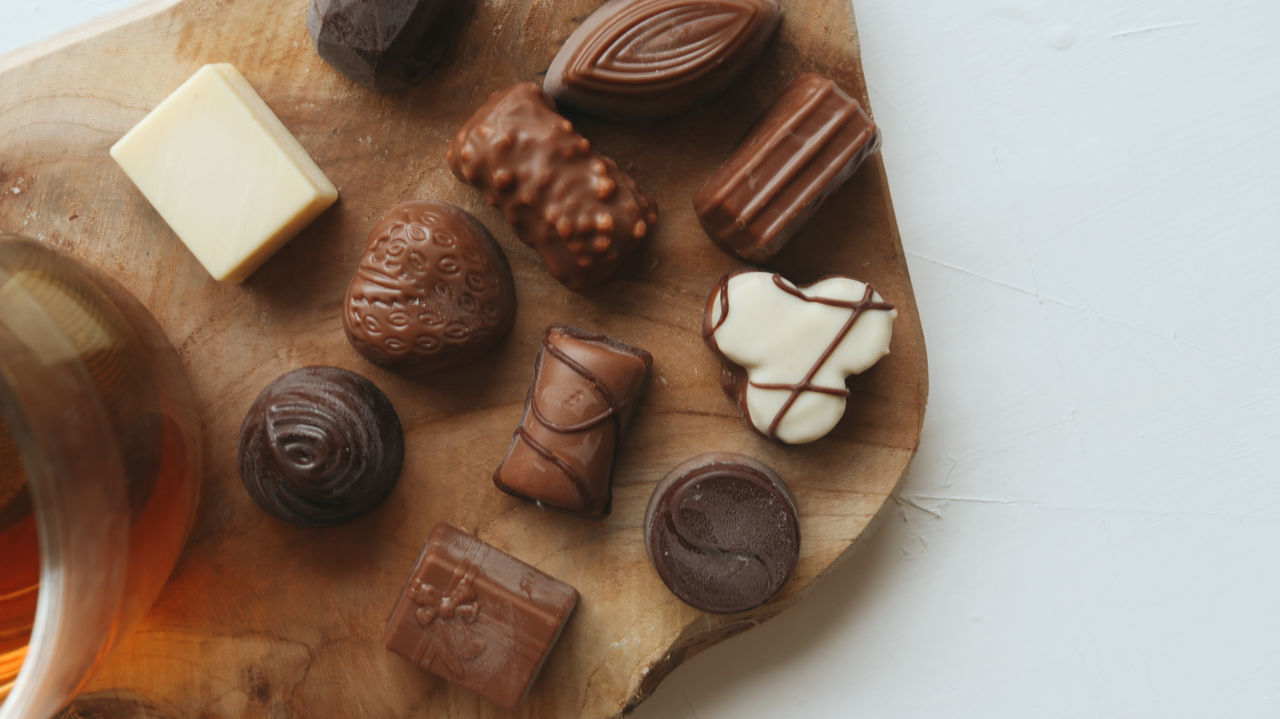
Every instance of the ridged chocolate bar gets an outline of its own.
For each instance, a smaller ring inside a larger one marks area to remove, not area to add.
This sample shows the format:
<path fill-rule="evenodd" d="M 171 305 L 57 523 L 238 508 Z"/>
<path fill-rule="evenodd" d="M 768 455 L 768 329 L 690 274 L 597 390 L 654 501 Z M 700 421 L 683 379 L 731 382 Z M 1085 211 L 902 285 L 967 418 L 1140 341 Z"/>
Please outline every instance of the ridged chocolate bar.
<path fill-rule="evenodd" d="M 764 263 L 772 258 L 816 210 L 820 204 L 855 172 L 865 159 L 880 148 L 880 132 L 858 102 L 828 78 L 808 72 L 794 80 L 728 160 L 702 185 L 694 200 L 694 207 L 705 230 L 717 244 L 751 262 Z"/>

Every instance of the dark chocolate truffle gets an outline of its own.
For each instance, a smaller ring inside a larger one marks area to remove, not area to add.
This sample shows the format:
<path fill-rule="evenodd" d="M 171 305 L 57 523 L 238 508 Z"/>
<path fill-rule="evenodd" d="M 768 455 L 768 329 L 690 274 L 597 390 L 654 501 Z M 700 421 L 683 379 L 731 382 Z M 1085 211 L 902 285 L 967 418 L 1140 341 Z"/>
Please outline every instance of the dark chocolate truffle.
<path fill-rule="evenodd" d="M 753 609 L 771 600 L 787 582 L 798 560 L 800 543 L 799 521 L 794 502 L 784 483 L 770 467 L 748 457 L 725 452 L 697 456 L 674 469 L 657 485 L 647 509 L 644 523 L 646 546 L 658 574 L 675 595 L 697 609 L 726 615 Z"/>
<path fill-rule="evenodd" d="M 251 406 L 240 431 L 238 459 L 243 485 L 258 504 L 278 518 L 302 526 L 329 526 L 352 519 L 374 508 L 393 489 L 402 467 L 404 448 L 402 429 L 392 404 L 372 382 L 352 372 L 334 367 L 312 366 L 288 372 L 266 387 Z"/>
<path fill-rule="evenodd" d="M 439 61 L 473 10 L 474 0 L 311 0 L 307 16 L 307 28 L 320 56 L 352 80 L 379 91 L 403 89 L 417 85 Z"/>
<path fill-rule="evenodd" d="M 597 114 L 624 120 L 659 118 L 676 114 L 702 103 L 725 89 L 758 55 L 777 26 L 782 12 L 776 0 L 610 0 L 589 16 L 568 39 L 551 64 L 544 82 L 544 90 L 559 102 Z"/>
<path fill-rule="evenodd" d="M 373 229 L 364 255 L 347 291 L 343 309 L 343 325 L 354 348 L 372 362 L 393 369 L 436 372 L 468 361 L 492 350 L 509 335 L 516 312 L 515 284 L 505 256 L 486 228 L 470 214 L 450 204 L 430 201 L 413 201 L 394 207 Z"/>
<path fill-rule="evenodd" d="M 600 284 L 619 272 L 639 251 L 653 232 L 658 218 L 657 204 L 611 159 L 603 155 L 563 117 L 556 113 L 551 99 L 534 83 L 521 83 L 494 94 L 467 120 L 449 145 L 446 159 L 456 177 L 481 191 L 488 202 L 501 210 L 522 242 L 536 249 L 552 275 L 572 291 L 584 291 Z"/>

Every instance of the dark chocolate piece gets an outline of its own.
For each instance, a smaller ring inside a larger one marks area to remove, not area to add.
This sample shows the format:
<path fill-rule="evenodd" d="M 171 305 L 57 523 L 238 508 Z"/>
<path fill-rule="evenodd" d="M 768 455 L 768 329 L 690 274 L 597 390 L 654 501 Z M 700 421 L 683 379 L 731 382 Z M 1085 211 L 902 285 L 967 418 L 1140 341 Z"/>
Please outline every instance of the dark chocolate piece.
<path fill-rule="evenodd" d="M 356 373 L 333 367 L 311 366 L 286 373 L 266 387 L 251 406 L 240 431 L 238 459 L 242 482 L 251 496 L 265 511 L 294 524 L 313 527 L 334 525 L 364 514 L 383 500 L 398 480 L 404 453 L 403 433 L 393 406 L 374 384 Z"/>
<path fill-rule="evenodd" d="M 387 649 L 414 662 L 423 669 L 486 697 L 505 708 L 514 709 L 527 694 L 578 602 L 578 592 L 572 587 L 445 523 L 436 523 L 388 621 L 384 639 Z"/>
<path fill-rule="evenodd" d="M 729 159 L 703 184 L 694 199 L 694 207 L 705 230 L 718 245 L 756 264 L 769 261 L 815 212 L 821 203 L 854 173 L 864 160 L 880 148 L 880 132 L 858 102 L 828 78 L 808 72 L 795 79 Z"/>
<path fill-rule="evenodd" d="M 611 160 L 594 149 L 588 140 L 575 132 L 571 122 L 557 114 L 550 99 L 534 83 L 522 83 L 492 95 L 463 126 L 448 148 L 447 160 L 455 176 L 482 191 L 488 202 L 501 210 L 521 240 L 538 251 L 553 277 L 574 291 L 583 291 L 603 282 L 619 271 L 641 248 L 658 219 L 656 202 Z"/>
<path fill-rule="evenodd" d="M 678 114 L 722 92 L 759 54 L 782 18 L 777 0 L 610 0 L 589 16 L 568 39 L 551 64 L 544 82 L 544 90 L 558 102 L 600 115 L 624 120 L 660 118 Z"/>
<path fill-rule="evenodd" d="M 494 474 L 496 487 L 516 496 L 592 518 L 606 517 L 611 509 L 611 485 L 615 457 L 642 394 L 653 360 L 649 352 L 606 337 L 563 325 L 552 325 L 545 330 L 523 416 L 504 461 Z"/>
<path fill-rule="evenodd" d="M 470 214 L 445 202 L 417 201 L 397 205 L 373 229 L 364 255 L 347 292 L 343 310 L 343 325 L 353 346 L 370 361 L 388 368 L 435 372 L 467 362 L 495 348 L 510 332 L 516 312 L 515 286 L 506 258 L 486 228 Z"/>
<path fill-rule="evenodd" d="M 311 0 L 307 16 L 307 29 L 320 56 L 352 80 L 379 91 L 404 89 L 419 84 L 440 60 L 473 10 L 474 0 Z"/>
<path fill-rule="evenodd" d="M 657 485 L 648 506 L 644 522 L 646 547 L 660 577 L 676 596 L 697 609 L 726 615 L 750 610 L 769 602 L 786 584 L 799 558 L 800 528 L 794 501 L 784 483 L 770 467 L 748 457 L 725 452 L 699 455 L 675 468 Z"/>

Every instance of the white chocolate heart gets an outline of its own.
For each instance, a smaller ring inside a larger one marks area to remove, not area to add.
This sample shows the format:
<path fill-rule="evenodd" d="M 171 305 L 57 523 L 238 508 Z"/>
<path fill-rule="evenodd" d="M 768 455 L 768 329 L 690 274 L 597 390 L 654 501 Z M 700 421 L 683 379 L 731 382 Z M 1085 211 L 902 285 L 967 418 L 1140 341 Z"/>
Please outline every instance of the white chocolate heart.
<path fill-rule="evenodd" d="M 721 282 L 709 302 L 706 327 L 709 345 L 746 373 L 745 387 L 740 381 L 738 391 L 749 422 L 759 431 L 790 445 L 814 441 L 830 432 L 844 414 L 848 392 L 845 383 L 848 376 L 866 371 L 888 352 L 896 311 L 869 285 L 846 277 L 830 277 L 800 288 L 774 273 L 751 271 L 732 275 Z"/>

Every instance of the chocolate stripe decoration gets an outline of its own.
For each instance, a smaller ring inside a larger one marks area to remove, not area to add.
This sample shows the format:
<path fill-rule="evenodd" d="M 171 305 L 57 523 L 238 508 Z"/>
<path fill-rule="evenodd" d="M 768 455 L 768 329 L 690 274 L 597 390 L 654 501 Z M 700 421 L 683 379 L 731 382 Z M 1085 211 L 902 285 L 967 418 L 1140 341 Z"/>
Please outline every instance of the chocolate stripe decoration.
<path fill-rule="evenodd" d="M 765 435 L 776 440 L 778 427 L 803 392 L 814 391 L 844 397 L 850 396 L 846 387 L 834 388 L 821 387 L 813 384 L 813 379 L 826 363 L 839 345 L 844 341 L 862 313 L 870 309 L 889 311 L 894 310 L 894 306 L 886 302 L 874 302 L 874 288 L 867 284 L 861 301 L 852 303 L 826 298 L 810 298 L 789 285 L 779 275 L 773 274 L 774 284 L 782 290 L 805 301 L 849 309 L 851 314 L 848 319 L 801 381 L 792 385 L 759 383 L 752 381 L 751 385 L 761 389 L 785 389 L 790 391 L 790 395 L 771 422 Z"/>
<path fill-rule="evenodd" d="M 737 399 L 751 426 L 770 438 L 790 443 L 808 442 L 823 436 L 835 426 L 851 393 L 842 382 L 850 375 L 862 372 L 887 353 L 895 307 L 878 296 L 872 286 L 848 278 L 830 277 L 799 289 L 776 273 L 741 271 L 722 278 L 709 297 L 704 317 L 704 341 L 726 364 L 724 389 Z M 788 424 L 800 401 L 807 394 L 831 398 Z M 848 311 L 847 315 L 806 311 L 808 304 Z M 852 336 L 861 321 L 873 314 L 876 318 L 858 338 Z M 761 393 L 787 393 L 781 401 Z M 777 376 L 797 376 L 796 381 L 776 381 Z M 774 341 L 763 345 L 760 338 L 770 338 Z"/>
<path fill-rule="evenodd" d="M 814 213 L 823 200 L 844 183 L 869 156 L 880 149 L 880 132 L 858 102 L 829 79 L 809 72 L 796 79 L 726 162 L 701 187 L 694 199 L 694 207 L 705 230 L 717 244 L 754 263 L 768 262 Z"/>
<path fill-rule="evenodd" d="M 611 506 L 611 479 L 616 454 L 642 392 L 653 359 L 649 353 L 600 335 L 561 325 L 553 325 L 545 331 L 523 417 L 516 431 L 506 457 L 494 475 L 495 486 L 510 494 L 592 518 L 607 516 Z"/>

